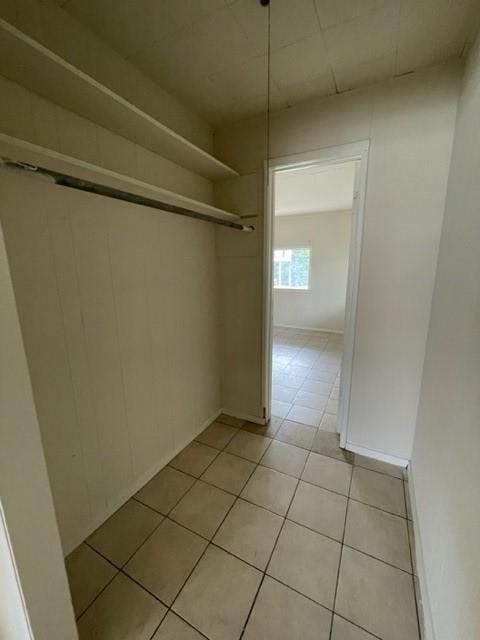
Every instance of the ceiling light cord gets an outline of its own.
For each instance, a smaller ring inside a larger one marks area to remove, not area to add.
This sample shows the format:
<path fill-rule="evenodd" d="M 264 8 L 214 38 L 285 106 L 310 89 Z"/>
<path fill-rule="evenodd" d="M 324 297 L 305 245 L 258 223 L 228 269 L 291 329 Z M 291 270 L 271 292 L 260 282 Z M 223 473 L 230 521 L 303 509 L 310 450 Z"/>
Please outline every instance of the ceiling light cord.
<path fill-rule="evenodd" d="M 266 93 L 266 159 L 268 163 L 270 156 L 270 93 L 271 71 L 271 11 L 270 0 L 260 0 L 261 6 L 267 7 L 267 66 Z"/>

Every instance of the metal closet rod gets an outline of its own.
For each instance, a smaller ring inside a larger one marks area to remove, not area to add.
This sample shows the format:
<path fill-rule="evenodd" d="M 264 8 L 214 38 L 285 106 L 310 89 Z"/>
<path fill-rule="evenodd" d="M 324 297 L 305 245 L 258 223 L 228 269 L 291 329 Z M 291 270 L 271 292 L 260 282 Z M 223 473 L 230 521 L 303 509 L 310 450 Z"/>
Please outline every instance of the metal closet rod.
<path fill-rule="evenodd" d="M 24 171 L 30 174 L 45 178 L 58 185 L 135 204 L 208 222 L 234 229 L 249 232 L 254 231 L 254 227 L 219 218 L 184 207 L 137 195 L 133 193 L 113 188 L 93 182 L 79 179 L 69 175 L 58 172 L 42 167 L 5 158 L 1 158 L 2 164 L 9 169 Z"/>

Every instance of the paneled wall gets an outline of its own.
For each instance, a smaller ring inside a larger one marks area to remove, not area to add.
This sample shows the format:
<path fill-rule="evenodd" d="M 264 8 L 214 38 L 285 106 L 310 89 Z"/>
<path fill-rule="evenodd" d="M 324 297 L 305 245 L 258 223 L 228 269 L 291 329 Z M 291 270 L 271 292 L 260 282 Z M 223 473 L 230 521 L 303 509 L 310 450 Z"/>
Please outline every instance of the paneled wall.
<path fill-rule="evenodd" d="M 115 508 L 194 437 L 220 408 L 217 338 L 218 334 L 214 229 L 212 225 L 58 187 L 33 178 L 4 174 L 1 178 L 2 205 L 1 216 L 48 467 L 63 544 L 66 552 L 78 543 Z"/>
<path fill-rule="evenodd" d="M 3 233 L 0 227 L 0 468 L 0 639 L 5 640 L 78 640 L 74 616 L 63 559 L 33 396 L 31 384 L 5 246 Z"/>

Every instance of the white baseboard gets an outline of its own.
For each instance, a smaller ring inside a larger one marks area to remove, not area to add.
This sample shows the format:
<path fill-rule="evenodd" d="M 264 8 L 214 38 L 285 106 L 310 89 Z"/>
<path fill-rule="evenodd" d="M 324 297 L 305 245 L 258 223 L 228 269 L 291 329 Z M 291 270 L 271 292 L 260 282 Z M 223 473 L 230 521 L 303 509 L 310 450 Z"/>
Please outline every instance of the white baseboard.
<path fill-rule="evenodd" d="M 345 331 L 332 329 L 314 327 L 302 326 L 290 325 L 274 323 L 274 328 L 280 328 L 293 329 L 310 331 L 326 333 L 331 333 L 343 335 Z"/>
<path fill-rule="evenodd" d="M 192 441 L 224 411 L 219 408 L 211 417 L 206 420 L 189 436 L 172 450 L 165 455 L 152 467 L 138 478 L 125 490 L 120 493 L 114 500 L 109 503 L 108 507 L 99 514 L 93 521 L 89 522 L 87 526 L 76 531 L 74 537 L 63 542 L 63 550 L 65 557 L 80 544 L 127 501 L 134 495 Z"/>
<path fill-rule="evenodd" d="M 420 621 L 422 628 L 422 640 L 435 640 L 435 635 L 431 608 L 426 579 L 426 574 L 424 561 L 422 537 L 419 525 L 418 514 L 415 493 L 415 489 L 412 470 L 412 465 L 410 462 L 407 472 L 408 482 L 404 484 L 409 494 L 412 514 L 415 545 L 415 557 L 418 581 L 420 592 L 420 601 L 418 604 Z"/>
<path fill-rule="evenodd" d="M 407 467 L 409 463 L 409 459 L 402 458 L 374 450 L 352 443 L 347 440 L 346 447 L 347 450 L 368 457 L 384 462 L 403 467 Z"/>
<path fill-rule="evenodd" d="M 261 425 L 266 425 L 266 419 L 260 417 L 245 413 L 234 410 L 233 409 L 223 408 L 217 415 L 223 413 L 243 420 L 247 420 L 254 423 Z"/>

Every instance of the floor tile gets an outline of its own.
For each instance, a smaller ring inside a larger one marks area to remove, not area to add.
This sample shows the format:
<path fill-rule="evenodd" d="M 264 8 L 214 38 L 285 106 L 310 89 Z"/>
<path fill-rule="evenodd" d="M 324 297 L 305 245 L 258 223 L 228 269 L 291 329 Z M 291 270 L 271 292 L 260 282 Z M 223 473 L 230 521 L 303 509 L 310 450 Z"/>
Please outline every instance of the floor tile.
<path fill-rule="evenodd" d="M 324 414 L 320 423 L 319 428 L 321 430 L 330 432 L 335 433 L 337 432 L 337 416 L 332 414 L 324 413 Z"/>
<path fill-rule="evenodd" d="M 341 356 L 340 352 L 332 352 L 324 351 L 321 355 L 318 360 L 318 366 L 322 366 L 322 365 L 334 367 L 340 367 L 341 363 Z"/>
<path fill-rule="evenodd" d="M 135 500 L 129 500 L 87 539 L 87 543 L 116 565 L 122 567 L 132 555 L 162 521 L 162 516 L 148 507 Z"/>
<path fill-rule="evenodd" d="M 273 378 L 273 383 L 280 385 L 284 387 L 288 387 L 296 390 L 300 389 L 305 380 L 303 376 L 296 376 L 286 373 L 278 373 Z"/>
<path fill-rule="evenodd" d="M 239 428 L 243 426 L 245 420 L 226 414 L 221 413 L 217 418 L 216 421 L 220 422 L 227 425 Z"/>
<path fill-rule="evenodd" d="M 77 617 L 88 607 L 95 598 L 113 578 L 117 572 L 115 568 L 97 553 L 85 544 L 81 544 L 67 557 L 65 562 L 70 588 L 74 611 Z"/>
<path fill-rule="evenodd" d="M 280 401 L 290 403 L 292 403 L 297 391 L 296 389 L 289 387 L 282 386 L 277 384 L 272 384 L 272 399 Z"/>
<path fill-rule="evenodd" d="M 406 516 L 405 507 L 405 502 L 403 486 L 403 481 L 392 477 L 358 467 L 354 467 L 350 497 L 359 501 L 395 514 L 402 516 Z"/>
<path fill-rule="evenodd" d="M 192 530 L 200 535 L 210 539 L 214 534 L 232 505 L 235 499 L 233 495 L 222 490 L 216 487 L 199 480 L 195 484 L 187 493 L 172 511 L 169 517 L 173 520 Z"/>
<path fill-rule="evenodd" d="M 416 559 L 416 553 L 415 538 L 413 524 L 412 520 L 407 520 L 407 524 L 411 553 L 412 570 L 414 575 L 416 576 L 418 575 Z"/>
<path fill-rule="evenodd" d="M 272 440 L 268 438 L 245 431 L 241 430 L 237 434 L 232 440 L 226 448 L 226 452 L 236 455 L 254 462 L 258 462 L 268 447 Z"/>
<path fill-rule="evenodd" d="M 347 507 L 347 498 L 332 492 L 310 484 L 301 481 L 298 487 L 287 517 L 297 523 L 312 529 L 337 540 L 342 541 Z"/>
<path fill-rule="evenodd" d="M 267 569 L 267 573 L 280 581 L 330 609 L 333 607 L 341 545 L 333 540 L 287 520 L 284 525 L 271 560 Z"/>
<path fill-rule="evenodd" d="M 316 429 L 308 425 L 290 421 L 291 420 L 284 420 L 275 437 L 278 440 L 306 449 L 310 449 L 316 433 Z"/>
<path fill-rule="evenodd" d="M 278 440 L 274 440 L 262 458 L 260 464 L 295 477 L 300 477 L 308 455 L 308 451 L 304 449 L 294 446 Z"/>
<path fill-rule="evenodd" d="M 331 640 L 377 640 L 375 637 L 344 619 L 334 614 Z"/>
<path fill-rule="evenodd" d="M 295 397 L 294 404 L 309 408 L 318 410 L 323 411 L 327 404 L 328 398 L 322 395 L 303 390 L 300 390 Z M 315 426 L 319 426 L 316 423 Z"/>
<path fill-rule="evenodd" d="M 238 495 L 241 491 L 255 468 L 255 464 L 237 456 L 222 452 L 202 476 L 201 479 L 229 492 Z"/>
<path fill-rule="evenodd" d="M 290 363 L 292 358 L 290 356 L 286 356 L 278 355 L 273 354 L 272 361 L 272 363 L 281 366 L 285 366 Z"/>
<path fill-rule="evenodd" d="M 278 582 L 266 575 L 256 601 L 244 635 L 244 640 L 329 640 L 331 620 L 331 614 L 328 610 Z"/>
<path fill-rule="evenodd" d="M 80 619 L 78 624 L 79 640 L 149 640 L 167 611 L 166 607 L 124 575 L 119 573 L 106 589 L 101 594 Z"/>
<path fill-rule="evenodd" d="M 307 380 L 310 380 L 332 384 L 334 383 L 337 374 L 336 369 L 330 370 L 323 368 L 313 367 L 307 376 Z"/>
<path fill-rule="evenodd" d="M 346 544 L 406 571 L 411 571 L 410 549 L 408 536 L 407 523 L 405 519 L 355 501 L 349 501 L 345 539 Z"/>
<path fill-rule="evenodd" d="M 304 383 L 301 388 L 302 391 L 308 392 L 322 396 L 325 398 L 325 404 L 332 391 L 333 380 L 331 383 L 307 379 Z"/>
<path fill-rule="evenodd" d="M 334 399 L 330 398 L 326 404 L 325 408 L 325 412 L 331 414 L 335 414 L 335 416 L 338 412 L 339 401 Z"/>
<path fill-rule="evenodd" d="M 327 456 L 331 457 L 351 463 L 354 458 L 354 454 L 345 450 L 340 447 L 339 435 L 336 433 L 331 433 L 323 431 L 319 429 L 316 434 L 312 446 L 312 451 Z"/>
<path fill-rule="evenodd" d="M 403 479 L 403 468 L 392 464 L 357 454 L 354 455 L 354 465 L 370 470 L 375 471 L 401 479 Z"/>
<path fill-rule="evenodd" d="M 277 416 L 272 416 L 268 424 L 264 425 L 256 424 L 247 420 L 242 428 L 245 431 L 266 437 L 273 438 L 277 432 L 283 420 Z"/>
<path fill-rule="evenodd" d="M 265 467 L 259 466 L 255 470 L 242 492 L 241 497 L 247 500 L 283 516 L 286 514 L 297 484 L 297 480 L 292 477 L 271 469 Z"/>
<path fill-rule="evenodd" d="M 263 571 L 267 564 L 283 522 L 283 518 L 251 503 L 242 500 L 238 500 L 221 526 L 214 539 L 214 543 Z"/>
<path fill-rule="evenodd" d="M 290 364 L 285 367 L 283 372 L 286 374 L 291 375 L 305 379 L 311 367 L 294 364 Z"/>
<path fill-rule="evenodd" d="M 346 496 L 348 496 L 352 471 L 351 465 L 342 461 L 312 452 L 309 455 L 302 477 L 303 480 Z"/>
<path fill-rule="evenodd" d="M 165 467 L 144 486 L 135 496 L 136 499 L 165 515 L 170 511 L 190 488 L 194 484 L 195 480 L 191 477 L 170 467 Z"/>
<path fill-rule="evenodd" d="M 125 572 L 168 605 L 170 605 L 203 552 L 207 545 L 207 541 L 170 520 L 165 519 L 158 528 L 126 565 Z"/>
<path fill-rule="evenodd" d="M 170 611 L 165 618 L 157 631 L 151 640 L 204 640 L 204 636 L 194 629 L 171 611 Z"/>
<path fill-rule="evenodd" d="M 312 371 L 318 372 L 322 371 L 326 371 L 338 375 L 339 370 L 341 365 L 337 362 L 332 362 L 327 358 L 320 358 L 317 362 L 312 369 Z"/>
<path fill-rule="evenodd" d="M 411 520 L 413 519 L 411 500 L 409 488 L 409 484 L 408 482 L 404 482 L 404 488 L 406 507 L 407 518 Z"/>
<path fill-rule="evenodd" d="M 197 442 L 193 442 L 184 449 L 170 462 L 170 466 L 198 478 L 205 470 L 215 458 L 218 454 L 218 450 L 203 444 Z"/>
<path fill-rule="evenodd" d="M 214 422 L 195 439 L 200 443 L 219 449 L 223 449 L 237 433 L 238 429 L 218 422 Z"/>
<path fill-rule="evenodd" d="M 172 608 L 197 629 L 211 640 L 238 640 L 241 633 L 260 583 L 262 573 L 231 555 L 216 547 L 210 546 L 190 577 Z"/>
<path fill-rule="evenodd" d="M 339 614 L 373 634 L 391 640 L 418 640 L 418 633 L 412 576 L 355 550 L 344 546 L 343 551 L 335 609 Z"/>
<path fill-rule="evenodd" d="M 291 408 L 291 403 L 282 402 L 277 400 L 272 400 L 271 409 L 272 415 L 283 418 L 287 415 Z"/>
<path fill-rule="evenodd" d="M 291 408 L 286 417 L 289 420 L 297 422 L 316 427 L 319 425 L 323 414 L 323 410 L 313 409 L 294 404 Z"/>

